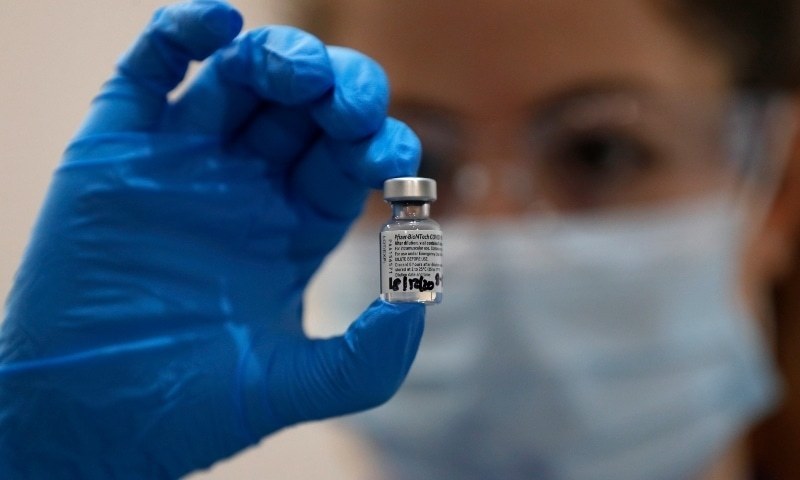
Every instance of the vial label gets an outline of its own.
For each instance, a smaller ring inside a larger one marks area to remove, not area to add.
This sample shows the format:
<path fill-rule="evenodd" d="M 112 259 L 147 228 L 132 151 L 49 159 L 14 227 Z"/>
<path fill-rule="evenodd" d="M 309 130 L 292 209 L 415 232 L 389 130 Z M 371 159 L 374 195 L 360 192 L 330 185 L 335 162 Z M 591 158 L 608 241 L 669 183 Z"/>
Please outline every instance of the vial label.
<path fill-rule="evenodd" d="M 419 299 L 434 298 L 442 292 L 443 281 L 442 258 L 442 232 L 437 230 L 397 230 L 381 232 L 381 294 L 387 298 L 405 299 L 412 302 L 415 297 Z"/>

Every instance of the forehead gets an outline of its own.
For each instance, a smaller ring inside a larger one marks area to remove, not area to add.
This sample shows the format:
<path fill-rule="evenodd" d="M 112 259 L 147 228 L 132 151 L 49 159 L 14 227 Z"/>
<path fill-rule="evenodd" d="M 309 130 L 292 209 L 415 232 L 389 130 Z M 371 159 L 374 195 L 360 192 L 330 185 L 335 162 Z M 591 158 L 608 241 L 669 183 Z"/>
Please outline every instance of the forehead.
<path fill-rule="evenodd" d="M 727 80 L 725 63 L 701 42 L 691 38 L 651 0 L 337 0 L 332 41 L 362 50 L 377 59 L 389 73 L 396 98 L 414 97 L 424 101 L 428 96 L 447 107 L 485 111 L 513 108 L 523 102 L 534 102 L 559 90 L 575 88 L 591 82 L 632 84 L 666 90 L 706 89 L 718 87 Z"/>

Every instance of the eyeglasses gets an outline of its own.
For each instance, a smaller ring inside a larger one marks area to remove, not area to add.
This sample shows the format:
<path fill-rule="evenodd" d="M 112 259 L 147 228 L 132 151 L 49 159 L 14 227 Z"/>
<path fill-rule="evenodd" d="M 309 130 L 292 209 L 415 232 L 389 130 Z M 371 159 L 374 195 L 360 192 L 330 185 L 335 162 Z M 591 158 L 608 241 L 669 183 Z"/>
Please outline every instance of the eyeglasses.
<path fill-rule="evenodd" d="M 436 207 L 437 215 L 462 215 L 500 198 L 515 211 L 584 212 L 672 203 L 757 181 L 764 182 L 777 177 L 793 127 L 786 97 L 778 94 L 694 95 L 659 95 L 643 92 L 577 94 L 537 108 L 530 120 L 519 125 L 491 121 L 466 128 L 451 119 L 426 112 L 399 114 L 420 136 L 423 146 L 423 160 L 420 175 L 438 179 L 440 194 Z"/>

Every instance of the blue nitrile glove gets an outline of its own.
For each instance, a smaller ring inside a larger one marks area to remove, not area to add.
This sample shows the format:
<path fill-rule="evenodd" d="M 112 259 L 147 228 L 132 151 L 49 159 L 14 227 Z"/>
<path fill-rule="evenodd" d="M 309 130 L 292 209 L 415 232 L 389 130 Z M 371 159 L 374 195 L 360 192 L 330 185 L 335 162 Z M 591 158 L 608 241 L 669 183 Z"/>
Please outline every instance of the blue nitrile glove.
<path fill-rule="evenodd" d="M 381 68 L 363 55 L 342 48 L 327 48 L 309 34 L 287 27 L 262 28 L 234 39 L 242 24 L 239 14 L 224 3 L 205 0 L 162 8 L 95 100 L 89 116 L 55 174 L 49 194 L 9 298 L 0 336 L 0 478 L 173 478 L 227 457 L 286 425 L 363 410 L 383 402 L 395 392 L 410 367 L 423 330 L 424 307 L 375 302 L 340 338 L 309 340 L 302 329 L 302 296 L 309 279 L 360 211 L 369 187 L 379 187 L 385 178 L 416 173 L 420 151 L 418 140 L 406 126 L 386 117 L 388 86 Z M 207 65 L 179 99 L 169 103 L 165 96 L 182 80 L 189 62 L 211 56 Z M 342 278 L 342 295 L 348 295 L 348 279 Z"/>

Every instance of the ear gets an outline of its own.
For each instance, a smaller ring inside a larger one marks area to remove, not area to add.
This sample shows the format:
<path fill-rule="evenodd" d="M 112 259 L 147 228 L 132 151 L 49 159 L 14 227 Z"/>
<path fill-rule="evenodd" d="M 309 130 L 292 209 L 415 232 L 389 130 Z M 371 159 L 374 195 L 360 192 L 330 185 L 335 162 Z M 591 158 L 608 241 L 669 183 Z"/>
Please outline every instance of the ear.
<path fill-rule="evenodd" d="M 757 245 L 759 269 L 766 279 L 775 280 L 783 278 L 795 262 L 800 260 L 800 95 L 793 97 L 792 104 L 793 129 L 788 149 L 785 170 L 777 189 L 775 198 L 767 215 L 762 231 L 756 241 Z"/>

